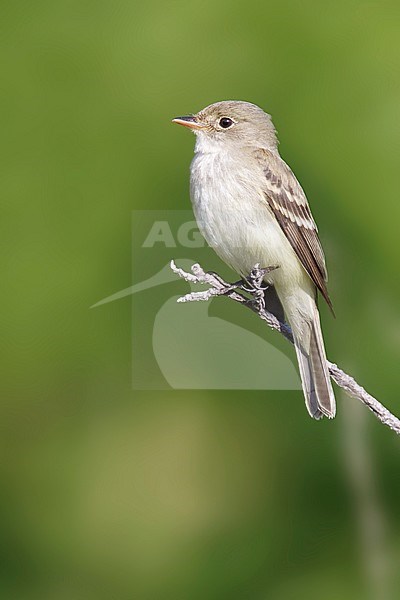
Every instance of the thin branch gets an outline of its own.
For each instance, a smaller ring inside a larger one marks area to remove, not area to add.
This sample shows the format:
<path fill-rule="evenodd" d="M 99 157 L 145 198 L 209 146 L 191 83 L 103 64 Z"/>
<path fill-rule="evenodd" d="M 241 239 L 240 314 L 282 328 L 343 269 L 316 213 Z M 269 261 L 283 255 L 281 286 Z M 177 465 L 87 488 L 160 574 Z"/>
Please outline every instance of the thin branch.
<path fill-rule="evenodd" d="M 207 290 L 189 293 L 179 298 L 177 302 L 207 301 L 217 296 L 224 295 L 239 303 L 243 304 L 254 312 L 273 329 L 279 332 L 289 341 L 293 344 L 293 337 L 289 325 L 280 321 L 271 313 L 266 310 L 263 298 L 263 279 L 267 269 L 261 269 L 257 264 L 253 269 L 248 280 L 248 287 L 239 284 L 231 284 L 224 281 L 218 274 L 204 271 L 200 265 L 196 263 L 191 268 L 191 273 L 185 271 L 175 265 L 173 260 L 170 265 L 173 272 L 186 281 L 193 283 L 205 284 L 210 286 Z M 334 363 L 328 362 L 329 373 L 334 382 L 350 396 L 359 400 L 370 409 L 377 418 L 384 424 L 400 435 L 400 420 L 371 395 L 350 376 L 343 371 Z M 248 292 L 250 297 L 245 296 L 242 291 Z M 275 268 L 271 266 L 268 270 Z"/>

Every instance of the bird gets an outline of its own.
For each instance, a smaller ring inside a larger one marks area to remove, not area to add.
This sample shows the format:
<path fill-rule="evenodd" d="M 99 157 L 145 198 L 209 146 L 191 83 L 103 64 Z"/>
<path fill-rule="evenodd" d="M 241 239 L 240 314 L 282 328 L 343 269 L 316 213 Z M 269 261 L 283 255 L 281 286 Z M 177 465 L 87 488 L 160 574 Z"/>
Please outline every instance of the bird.
<path fill-rule="evenodd" d="M 266 297 L 267 307 L 279 318 L 284 317 L 291 327 L 306 406 L 311 417 L 318 420 L 324 417 L 333 418 L 336 413 L 336 404 L 328 369 L 317 301 L 319 292 L 333 312 L 327 286 L 327 272 L 324 254 L 318 235 L 318 230 L 303 189 L 290 168 L 279 154 L 277 133 L 270 115 L 257 105 L 243 101 L 230 100 L 213 103 L 194 114 L 174 118 L 173 122 L 188 128 L 196 135 L 195 154 L 190 166 L 190 195 L 194 213 L 200 231 L 209 245 L 226 264 L 245 279 L 257 263 L 263 267 L 277 267 L 266 274 L 264 280 L 268 288 Z"/>

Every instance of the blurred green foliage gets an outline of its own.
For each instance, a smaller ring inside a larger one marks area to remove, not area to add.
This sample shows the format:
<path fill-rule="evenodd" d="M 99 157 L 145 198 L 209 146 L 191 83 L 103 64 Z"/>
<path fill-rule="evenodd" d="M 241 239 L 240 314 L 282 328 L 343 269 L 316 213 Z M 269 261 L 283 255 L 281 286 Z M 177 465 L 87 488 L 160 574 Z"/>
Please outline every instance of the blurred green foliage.
<path fill-rule="evenodd" d="M 399 2 L 336 1 L 197 2 L 60 1 L 2 2 L 0 23 L 2 130 L 0 170 L 2 183 L 1 255 L 2 259 L 2 364 L 0 413 L 2 558 L 0 584 L 2 597 L 29 600 L 132 600 L 263 600 L 366 598 L 373 587 L 362 544 L 364 539 L 345 441 L 349 399 L 338 396 L 338 418 L 333 422 L 313 423 L 306 413 L 301 392 L 134 391 L 131 382 L 131 300 L 127 298 L 89 311 L 93 303 L 131 284 L 131 213 L 132 209 L 188 209 L 188 169 L 194 137 L 170 124 L 171 118 L 225 98 L 254 101 L 272 114 L 280 136 L 282 155 L 292 167 L 307 192 L 327 256 L 336 320 L 321 308 L 328 355 L 345 368 L 392 410 L 400 414 L 399 381 L 400 319 L 399 303 L 400 15 Z M 400 557 L 400 515 L 399 440 L 361 408 L 366 430 L 360 434 L 387 532 L 381 561 L 396 562 Z M 400 581 L 387 569 L 388 597 L 398 597 Z M 182 293 L 183 283 L 170 284 L 172 293 Z M 221 317 L 226 304 L 214 308 Z"/>

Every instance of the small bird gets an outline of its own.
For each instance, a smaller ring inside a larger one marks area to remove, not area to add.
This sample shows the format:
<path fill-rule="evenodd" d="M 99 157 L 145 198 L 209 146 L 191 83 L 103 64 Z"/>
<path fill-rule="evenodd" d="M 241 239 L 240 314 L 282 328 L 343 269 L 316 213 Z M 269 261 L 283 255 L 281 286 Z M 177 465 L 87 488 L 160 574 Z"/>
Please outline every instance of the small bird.
<path fill-rule="evenodd" d="M 281 320 L 285 319 L 291 326 L 307 410 L 313 418 L 335 417 L 336 405 L 328 370 L 317 304 L 317 291 L 321 293 L 332 310 L 332 306 L 327 289 L 327 274 L 324 255 L 318 235 L 318 231 L 303 190 L 292 171 L 280 156 L 276 131 L 270 116 L 254 104 L 242 101 L 223 101 L 212 104 L 195 114 L 174 118 L 173 122 L 189 128 L 196 134 L 195 156 L 191 164 L 190 191 L 193 208 L 199 228 L 206 241 L 226 263 L 245 279 L 257 263 L 264 267 L 274 266 L 279 267 L 265 275 L 265 282 L 268 287 L 265 298 L 267 308 Z"/>

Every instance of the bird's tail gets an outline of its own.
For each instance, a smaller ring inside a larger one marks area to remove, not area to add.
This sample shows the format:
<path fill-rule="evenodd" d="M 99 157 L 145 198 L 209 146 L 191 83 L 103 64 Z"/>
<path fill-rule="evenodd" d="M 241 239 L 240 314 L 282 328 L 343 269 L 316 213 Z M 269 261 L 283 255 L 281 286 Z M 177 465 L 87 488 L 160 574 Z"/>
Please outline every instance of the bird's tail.
<path fill-rule="evenodd" d="M 318 308 L 314 302 L 313 319 L 309 322 L 304 322 L 304 327 L 309 328 L 309 331 L 305 332 L 300 337 L 294 333 L 295 346 L 306 404 L 308 411 L 313 418 L 320 419 L 324 416 L 332 419 L 336 413 L 336 404 L 328 369 L 321 329 Z"/>

